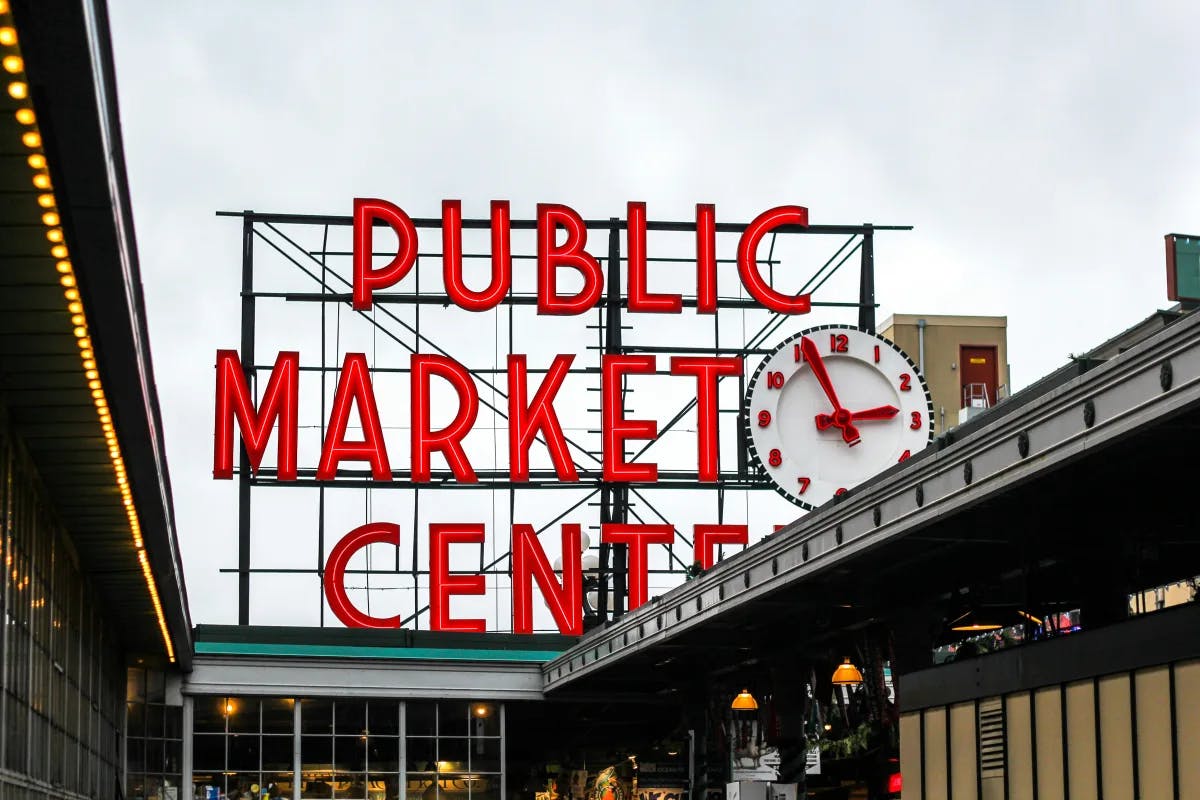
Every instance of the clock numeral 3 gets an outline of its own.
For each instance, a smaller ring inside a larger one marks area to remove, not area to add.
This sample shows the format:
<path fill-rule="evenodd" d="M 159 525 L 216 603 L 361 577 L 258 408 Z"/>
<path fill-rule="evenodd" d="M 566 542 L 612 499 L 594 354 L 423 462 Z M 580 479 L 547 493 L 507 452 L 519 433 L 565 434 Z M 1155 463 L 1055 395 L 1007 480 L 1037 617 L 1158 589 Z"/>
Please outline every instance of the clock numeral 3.
<path fill-rule="evenodd" d="M 808 489 L 811 483 L 811 479 L 807 477 L 799 477 L 797 478 L 799 485 L 799 493 L 804 494 Z"/>
<path fill-rule="evenodd" d="M 758 426 L 764 428 L 769 426 L 772 420 L 770 412 L 766 410 L 763 410 L 758 413 Z"/>
<path fill-rule="evenodd" d="M 782 465 L 782 457 L 780 449 L 773 449 L 769 452 L 768 459 L 769 466 L 776 467 Z"/>
<path fill-rule="evenodd" d="M 903 462 L 907 460 L 911 457 L 911 451 L 907 449 L 899 456 L 898 463 Z"/>
<path fill-rule="evenodd" d="M 908 373 L 903 373 L 900 375 L 899 388 L 902 391 L 911 391 L 911 375 Z"/>
<path fill-rule="evenodd" d="M 911 412 L 911 420 L 910 429 L 917 430 L 922 427 L 922 417 L 920 412 L 916 411 Z"/>
<path fill-rule="evenodd" d="M 782 372 L 774 371 L 767 373 L 767 387 L 770 389 L 781 389 L 784 384 L 784 376 Z"/>
<path fill-rule="evenodd" d="M 844 353 L 848 352 L 848 337 L 844 334 L 830 334 L 830 352 L 837 353 Z"/>

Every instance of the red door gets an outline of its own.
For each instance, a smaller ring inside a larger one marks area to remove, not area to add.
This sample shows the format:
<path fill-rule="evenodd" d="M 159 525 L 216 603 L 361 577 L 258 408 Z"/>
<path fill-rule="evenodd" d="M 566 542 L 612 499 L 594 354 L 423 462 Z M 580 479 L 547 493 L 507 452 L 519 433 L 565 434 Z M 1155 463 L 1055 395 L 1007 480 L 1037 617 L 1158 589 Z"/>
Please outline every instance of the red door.
<path fill-rule="evenodd" d="M 962 407 L 990 407 L 997 402 L 998 371 L 996 346 L 977 346 L 961 345 L 960 350 L 959 368 L 962 399 Z"/>

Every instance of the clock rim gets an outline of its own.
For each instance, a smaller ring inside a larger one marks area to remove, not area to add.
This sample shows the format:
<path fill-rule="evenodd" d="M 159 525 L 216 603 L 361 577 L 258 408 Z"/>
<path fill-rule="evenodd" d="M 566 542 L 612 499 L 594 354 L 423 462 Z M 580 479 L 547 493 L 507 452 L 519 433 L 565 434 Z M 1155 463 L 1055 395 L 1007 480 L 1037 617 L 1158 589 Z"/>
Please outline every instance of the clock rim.
<path fill-rule="evenodd" d="M 917 379 L 924 394 L 927 411 L 927 431 L 926 448 L 934 441 L 934 411 L 931 393 L 923 372 L 907 353 L 896 344 L 877 332 L 868 331 L 860 326 L 834 323 L 827 323 L 807 328 L 792 335 L 783 340 L 762 358 L 748 382 L 743 401 L 742 417 L 745 430 L 746 443 L 752 465 L 757 469 L 760 478 L 771 484 L 772 489 L 793 504 L 811 512 L 825 505 L 835 502 L 847 495 L 834 495 L 819 505 L 806 502 L 788 493 L 772 476 L 759 454 L 754 441 L 751 414 L 751 399 L 760 377 L 769 362 L 780 351 L 797 340 L 814 332 L 830 330 L 850 330 L 870 336 L 881 344 L 887 344 L 908 363 Z M 867 481 L 874 479 L 888 470 L 890 466 L 885 466 L 878 472 L 866 478 L 854 487 L 848 489 L 847 494 Z"/>

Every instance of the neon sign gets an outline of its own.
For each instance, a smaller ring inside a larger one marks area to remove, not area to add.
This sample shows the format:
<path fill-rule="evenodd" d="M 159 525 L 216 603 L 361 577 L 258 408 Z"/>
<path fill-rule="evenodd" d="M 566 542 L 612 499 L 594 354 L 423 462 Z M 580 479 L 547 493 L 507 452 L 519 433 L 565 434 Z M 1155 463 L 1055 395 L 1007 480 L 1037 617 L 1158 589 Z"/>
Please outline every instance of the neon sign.
<path fill-rule="evenodd" d="M 453 482 L 473 484 L 479 480 L 463 443 L 479 415 L 480 391 L 470 371 L 449 355 L 415 352 L 409 355 L 410 401 L 406 420 L 398 420 L 377 402 L 366 353 L 345 352 L 328 416 L 314 480 L 331 483 L 345 463 L 367 465 L 372 482 L 392 482 L 396 474 L 383 434 L 385 424 L 409 424 L 409 479 L 416 485 L 444 479 L 433 467 L 443 461 Z M 744 374 L 741 356 L 707 355 L 670 356 L 663 374 L 654 354 L 604 353 L 600 362 L 602 480 L 611 484 L 655 484 L 659 469 L 654 461 L 626 460 L 626 443 L 654 441 L 659 435 L 658 420 L 627 417 L 622 388 L 627 376 L 659 374 L 694 387 L 697 412 L 695 448 L 698 481 L 712 484 L 719 476 L 717 385 L 721 378 Z M 258 474 L 274 434 L 276 481 L 297 481 L 300 353 L 292 350 L 279 351 L 257 402 L 238 351 L 217 350 L 213 474 L 218 479 L 233 478 L 236 423 L 250 473 Z M 508 474 L 513 482 L 529 481 L 531 448 L 545 447 L 559 483 L 580 482 L 554 402 L 576 356 L 563 352 L 536 368 L 545 375 L 533 386 L 527 355 L 510 352 L 506 363 Z M 578 213 L 564 205 L 540 204 L 536 216 L 536 308 L 541 315 L 580 315 L 598 306 L 607 277 L 599 261 L 587 252 L 587 225 Z M 512 616 L 514 632 L 532 633 L 534 583 L 561 633 L 580 634 L 583 627 L 581 532 L 579 524 L 562 524 L 562 570 L 553 569 L 531 525 L 513 522 L 511 529 L 513 591 Z M 402 284 L 412 271 L 420 252 L 417 226 L 401 207 L 380 199 L 354 200 L 352 308 L 370 311 L 376 293 Z M 490 276 L 487 286 L 474 290 L 463 280 L 462 205 L 454 199 L 442 203 L 442 282 L 446 296 L 461 309 L 486 312 L 503 303 L 513 284 L 509 202 L 493 200 L 490 211 Z M 452 617 L 449 598 L 484 594 L 484 576 L 450 572 L 450 548 L 483 544 L 486 533 L 482 522 L 428 525 L 430 628 L 445 631 L 484 631 L 485 620 Z M 809 212 L 801 206 L 779 206 L 761 213 L 739 233 L 736 262 L 740 281 L 754 302 L 779 314 L 805 314 L 811 310 L 811 295 L 778 293 L 760 271 L 757 252 L 763 239 L 780 228 L 807 228 Z M 350 558 L 372 544 L 400 546 L 401 530 L 394 523 L 372 522 L 346 533 L 327 557 L 322 588 L 332 613 L 347 627 L 397 628 L 401 617 L 372 617 L 350 602 L 344 580 Z M 646 204 L 630 202 L 626 226 L 627 311 L 645 314 L 680 314 L 684 309 L 683 295 L 648 291 Z M 648 548 L 673 542 L 674 528 L 668 524 L 631 524 L 603 523 L 600 542 L 629 548 L 629 609 L 647 601 Z M 715 207 L 700 204 L 695 214 L 695 313 L 717 313 Z M 717 544 L 748 544 L 747 525 L 697 524 L 694 528 L 694 560 L 710 567 Z M 431 397 L 436 388 L 450 388 L 455 404 L 453 419 L 441 428 L 431 425 Z M 373 257 L 377 227 L 395 235 L 396 249 L 383 264 Z M 563 291 L 562 273 L 571 272 L 576 291 Z M 356 417 L 362 433 L 349 433 Z"/>

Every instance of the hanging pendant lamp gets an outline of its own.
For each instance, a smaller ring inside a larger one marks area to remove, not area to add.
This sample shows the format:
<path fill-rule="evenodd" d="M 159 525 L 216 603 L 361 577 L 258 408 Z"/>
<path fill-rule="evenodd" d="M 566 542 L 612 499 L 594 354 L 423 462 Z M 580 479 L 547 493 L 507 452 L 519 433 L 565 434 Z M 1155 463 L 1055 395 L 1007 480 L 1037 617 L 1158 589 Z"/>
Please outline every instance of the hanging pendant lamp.
<path fill-rule="evenodd" d="M 1004 626 L 998 621 L 972 608 L 950 622 L 950 630 L 961 632 L 986 632 L 1000 629 Z"/>
<path fill-rule="evenodd" d="M 832 678 L 832 684 L 839 686 L 852 686 L 861 685 L 863 682 L 862 674 L 856 666 L 852 664 L 850 658 L 846 657 L 843 663 L 836 668 Z"/>
<path fill-rule="evenodd" d="M 749 710 L 757 710 L 758 706 L 757 701 L 749 691 L 744 688 L 741 693 L 735 696 L 731 704 L 731 709 L 744 711 Z"/>

